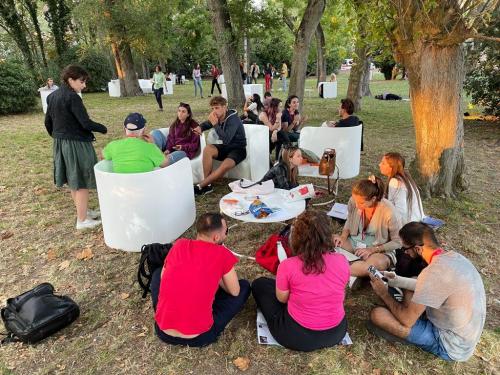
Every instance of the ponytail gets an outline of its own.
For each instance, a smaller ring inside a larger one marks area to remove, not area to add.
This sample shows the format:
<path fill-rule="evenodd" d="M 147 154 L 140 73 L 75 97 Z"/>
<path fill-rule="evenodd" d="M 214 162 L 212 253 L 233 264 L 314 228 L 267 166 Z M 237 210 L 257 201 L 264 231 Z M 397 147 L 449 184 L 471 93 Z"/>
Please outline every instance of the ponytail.
<path fill-rule="evenodd" d="M 372 175 L 365 179 L 358 180 L 354 185 L 352 189 L 352 193 L 363 197 L 367 200 L 369 200 L 376 196 L 376 201 L 380 201 L 384 197 L 385 187 L 384 182 L 378 177 Z"/>

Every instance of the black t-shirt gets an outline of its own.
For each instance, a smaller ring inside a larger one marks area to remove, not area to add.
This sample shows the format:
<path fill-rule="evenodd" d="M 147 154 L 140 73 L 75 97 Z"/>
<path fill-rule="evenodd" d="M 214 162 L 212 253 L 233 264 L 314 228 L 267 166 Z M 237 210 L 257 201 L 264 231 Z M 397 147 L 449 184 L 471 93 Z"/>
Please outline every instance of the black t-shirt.
<path fill-rule="evenodd" d="M 359 124 L 359 119 L 357 116 L 351 115 L 345 119 L 342 119 L 338 121 L 336 127 L 351 127 L 358 126 Z"/>
<path fill-rule="evenodd" d="M 296 115 L 300 113 L 297 111 L 294 112 L 294 114 L 291 114 L 288 109 L 285 109 L 282 113 L 281 121 L 282 123 L 286 122 L 288 125 L 289 127 L 293 122 L 294 120 Z"/>

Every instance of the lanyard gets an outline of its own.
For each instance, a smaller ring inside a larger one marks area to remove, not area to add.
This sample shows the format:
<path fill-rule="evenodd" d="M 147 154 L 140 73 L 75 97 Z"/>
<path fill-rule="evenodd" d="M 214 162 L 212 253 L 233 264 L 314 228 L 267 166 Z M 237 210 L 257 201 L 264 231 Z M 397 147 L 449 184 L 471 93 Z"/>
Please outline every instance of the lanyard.
<path fill-rule="evenodd" d="M 434 257 L 435 256 L 439 255 L 445 252 L 444 251 L 442 248 L 437 248 L 432 254 L 429 260 L 429 264 L 431 264 Z"/>

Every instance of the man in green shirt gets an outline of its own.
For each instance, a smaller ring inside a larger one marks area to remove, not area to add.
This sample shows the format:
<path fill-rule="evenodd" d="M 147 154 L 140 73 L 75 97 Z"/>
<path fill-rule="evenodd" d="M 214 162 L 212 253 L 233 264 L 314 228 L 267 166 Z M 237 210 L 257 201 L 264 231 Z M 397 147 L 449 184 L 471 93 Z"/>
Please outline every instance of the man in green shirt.
<path fill-rule="evenodd" d="M 147 137 L 144 133 L 146 120 L 140 113 L 132 113 L 127 116 L 124 123 L 126 138 L 110 142 L 103 150 L 103 155 L 106 160 L 112 160 L 113 164 L 113 171 L 116 173 L 140 173 L 153 171 L 157 167 L 164 167 L 168 165 L 168 160 L 158 147 L 153 143 L 148 142 Z"/>

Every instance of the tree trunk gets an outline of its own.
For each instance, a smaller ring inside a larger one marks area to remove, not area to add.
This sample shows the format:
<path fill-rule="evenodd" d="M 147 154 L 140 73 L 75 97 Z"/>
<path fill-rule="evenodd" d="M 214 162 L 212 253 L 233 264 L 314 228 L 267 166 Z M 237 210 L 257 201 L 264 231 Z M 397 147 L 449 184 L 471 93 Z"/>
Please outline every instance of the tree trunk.
<path fill-rule="evenodd" d="M 22 17 L 17 11 L 13 0 L 2 0 L 0 3 L 0 17 L 4 20 L 5 28 L 9 35 L 12 37 L 24 58 L 24 61 L 32 73 L 33 77 L 36 77 L 34 59 L 28 41 L 23 22 Z"/>
<path fill-rule="evenodd" d="M 326 81 L 327 72 L 327 68 L 325 58 L 325 53 L 326 45 L 324 33 L 322 28 L 321 23 L 318 23 L 317 30 L 316 28 L 315 36 L 317 44 L 317 83 Z"/>
<path fill-rule="evenodd" d="M 409 53 L 403 57 L 408 76 L 410 87 L 411 106 L 416 137 L 416 158 L 413 165 L 417 170 L 417 178 L 425 195 L 453 196 L 467 186 L 463 176 L 465 169 L 463 144 L 464 140 L 462 97 L 462 90 L 465 73 L 463 48 L 459 45 L 443 47 L 434 45 L 425 44 L 421 42 L 420 48 L 415 48 L 413 53 Z"/>
<path fill-rule="evenodd" d="M 47 62 L 42 34 L 38 20 L 37 11 L 37 2 L 32 0 L 24 0 L 27 9 L 34 26 L 36 35 L 37 42 L 39 47 L 42 60 L 44 67 L 48 67 Z"/>
<path fill-rule="evenodd" d="M 126 90 L 121 92 L 122 96 L 137 96 L 142 95 L 142 91 L 139 85 L 136 72 L 135 73 L 134 65 L 131 48 L 129 43 L 122 41 L 119 46 L 120 53 L 122 66 L 123 70 L 123 85 L 121 80 L 121 87 L 122 85 Z"/>
<path fill-rule="evenodd" d="M 66 40 L 66 34 L 69 28 L 71 17 L 71 12 L 64 0 L 46 0 L 47 8 L 47 12 L 45 13 L 45 17 L 48 22 L 54 37 L 54 42 L 58 57 L 61 58 L 68 48 L 68 44 Z M 64 62 L 59 61 L 60 64 Z"/>
<path fill-rule="evenodd" d="M 307 68 L 307 60 L 310 47 L 311 39 L 317 28 L 325 8 L 325 0 L 309 0 L 295 38 L 291 68 L 290 84 L 289 89 L 289 95 L 297 95 L 301 104 L 303 101 Z"/>
<path fill-rule="evenodd" d="M 371 62 L 372 61 L 371 57 L 367 57 L 364 62 L 364 68 L 361 92 L 362 97 L 364 97 L 368 96 L 368 97 L 372 96 L 369 84 L 370 84 L 370 80 Z"/>
<path fill-rule="evenodd" d="M 208 0 L 208 6 L 211 12 L 214 32 L 226 86 L 228 98 L 228 104 L 230 108 L 242 108 L 245 100 L 236 47 L 237 45 L 237 39 L 233 31 L 230 17 L 226 0 Z"/>
<path fill-rule="evenodd" d="M 363 91 L 363 84 L 365 77 L 367 59 L 367 55 L 368 47 L 362 41 L 357 43 L 356 47 L 354 60 L 350 72 L 349 81 L 347 93 L 347 98 L 351 99 L 354 104 L 355 112 L 361 111 L 361 100 Z"/>
<path fill-rule="evenodd" d="M 149 71 L 148 71 L 146 59 L 145 60 L 144 56 L 141 56 L 141 62 L 143 73 L 143 79 L 147 79 L 152 78 L 149 75 Z"/>

